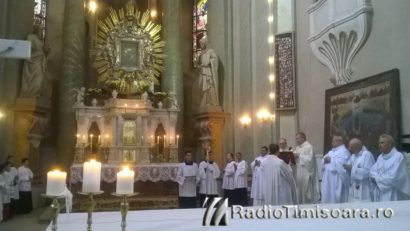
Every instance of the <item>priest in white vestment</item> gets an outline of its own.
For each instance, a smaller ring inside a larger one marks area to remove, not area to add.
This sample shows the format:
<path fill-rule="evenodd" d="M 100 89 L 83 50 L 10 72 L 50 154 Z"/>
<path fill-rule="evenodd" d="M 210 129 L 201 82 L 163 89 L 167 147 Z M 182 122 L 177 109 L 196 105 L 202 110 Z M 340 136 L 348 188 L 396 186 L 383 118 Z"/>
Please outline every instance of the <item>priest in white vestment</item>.
<path fill-rule="evenodd" d="M 197 177 L 197 181 L 200 183 L 200 187 L 199 191 L 200 195 L 200 205 L 203 206 L 204 204 L 205 198 L 208 197 L 210 202 L 216 197 L 219 195 L 218 188 L 217 179 L 220 175 L 220 170 L 217 164 L 213 161 L 212 152 L 210 151 L 209 150 L 205 156 L 205 160 L 200 163 L 199 165 L 199 169 Z"/>
<path fill-rule="evenodd" d="M 332 144 L 333 148 L 323 157 L 322 162 L 322 172 L 321 195 L 321 203 L 342 203 L 348 201 L 349 188 L 350 182 L 350 177 L 348 172 L 343 165 L 347 164 L 350 158 L 350 153 L 346 147 L 345 148 L 343 137 L 334 135 L 333 137 Z"/>
<path fill-rule="evenodd" d="M 279 154 L 279 146 L 275 144 L 270 144 L 269 149 L 270 155 L 267 156 L 266 160 L 261 163 L 261 167 L 263 178 L 263 205 L 289 205 L 297 203 L 297 197 L 296 186 L 291 167 L 287 164 L 281 159 L 276 156 Z"/>
<path fill-rule="evenodd" d="M 410 199 L 410 178 L 406 161 L 403 154 L 398 151 L 394 146 L 394 139 L 389 135 L 384 134 L 379 137 L 379 146 L 381 153 L 378 157 L 376 162 L 370 170 L 370 179 L 375 185 L 374 193 L 375 201 L 389 201 L 406 200 Z"/>
<path fill-rule="evenodd" d="M 371 194 L 372 190 L 372 186 L 369 178 L 370 168 L 374 165 L 375 161 L 372 153 L 365 148 L 362 144 L 361 140 L 354 138 L 349 142 L 349 149 L 352 154 L 348 164 L 344 166 L 351 174 L 351 179 L 349 191 L 349 202 L 368 202 L 373 201 Z"/>
<path fill-rule="evenodd" d="M 317 170 L 317 165 L 316 158 L 313 152 L 313 148 L 311 144 L 306 140 L 306 135 L 302 132 L 296 133 L 296 139 L 297 147 L 295 148 L 294 155 L 295 157 L 297 170 L 296 171 L 296 181 L 298 196 L 298 204 L 303 204 L 314 203 L 318 201 L 320 197 L 319 184 L 319 178 Z"/>
<path fill-rule="evenodd" d="M 260 156 L 256 157 L 256 159 L 251 163 L 252 175 L 251 195 L 250 196 L 253 200 L 253 206 L 263 205 L 263 177 L 262 172 L 260 167 L 262 162 L 266 160 L 268 152 L 268 148 L 266 146 L 262 146 L 264 147 L 261 147 L 261 152 Z"/>
<path fill-rule="evenodd" d="M 179 185 L 179 204 L 180 208 L 196 208 L 197 188 L 197 181 L 196 177 L 198 174 L 198 165 L 192 161 L 192 153 L 189 151 L 185 151 L 185 160 L 180 165 L 178 169 L 177 176 L 177 181 Z"/>
<path fill-rule="evenodd" d="M 228 204 L 230 207 L 234 201 L 234 193 L 233 195 L 234 189 L 234 185 L 235 167 L 235 163 L 233 153 L 227 153 L 226 156 L 227 163 L 223 172 L 223 177 L 222 188 L 224 191 L 224 198 L 228 198 Z"/>
<path fill-rule="evenodd" d="M 234 200 L 232 204 L 237 205 L 246 206 L 248 205 L 247 192 L 248 186 L 247 173 L 248 165 L 246 161 L 242 159 L 242 155 L 240 152 L 236 152 L 238 153 L 235 153 L 235 163 L 234 168 L 235 166 L 234 185 L 234 197 L 233 195 Z"/>

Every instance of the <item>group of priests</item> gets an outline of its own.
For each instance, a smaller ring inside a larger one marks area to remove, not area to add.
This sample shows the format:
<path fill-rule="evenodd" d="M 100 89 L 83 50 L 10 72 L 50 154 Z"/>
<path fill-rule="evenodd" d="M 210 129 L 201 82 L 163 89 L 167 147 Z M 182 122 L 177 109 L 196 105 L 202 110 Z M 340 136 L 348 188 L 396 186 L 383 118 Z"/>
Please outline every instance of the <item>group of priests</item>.
<path fill-rule="evenodd" d="M 279 143 L 261 147 L 261 152 L 250 165 L 252 178 L 250 194 L 254 206 L 295 204 L 324 203 L 337 203 L 361 201 L 367 202 L 374 201 L 390 201 L 410 199 L 410 177 L 405 156 L 394 147 L 394 140 L 391 135 L 384 134 L 379 137 L 379 145 L 380 153 L 376 162 L 373 155 L 357 137 L 348 141 L 346 146 L 342 136 L 334 135 L 332 141 L 332 148 L 321 160 L 321 167 L 318 168 L 312 145 L 307 141 L 305 133 L 298 132 L 295 139 L 297 144 L 295 149 L 286 147 L 286 139 L 280 138 Z M 203 206 L 206 196 L 211 199 L 219 194 L 217 179 L 222 175 L 223 179 L 222 186 L 224 197 L 229 199 L 229 205 L 251 205 L 247 203 L 248 174 L 248 164 L 241 157 L 241 153 L 226 153 L 227 163 L 222 173 L 218 166 L 212 159 L 212 152 L 207 150 L 204 160 L 198 165 L 192 161 L 192 153 L 188 151 L 185 154 L 185 161 L 181 163 L 178 172 L 177 181 L 179 185 L 179 200 L 181 208 L 192 208 L 197 207 L 197 186 L 199 186 L 199 192 L 200 206 Z M 287 161 L 280 157 L 281 151 L 291 152 L 295 161 Z M 322 182 L 318 180 L 321 172 Z"/>

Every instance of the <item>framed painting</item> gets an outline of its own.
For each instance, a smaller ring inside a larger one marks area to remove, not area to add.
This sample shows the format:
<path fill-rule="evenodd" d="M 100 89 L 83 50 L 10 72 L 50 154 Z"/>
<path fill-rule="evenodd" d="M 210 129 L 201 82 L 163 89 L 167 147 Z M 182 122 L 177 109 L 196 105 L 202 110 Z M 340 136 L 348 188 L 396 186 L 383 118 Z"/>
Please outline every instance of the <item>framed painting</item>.
<path fill-rule="evenodd" d="M 325 152 L 331 149 L 331 141 L 334 134 L 342 135 L 347 140 L 354 138 L 359 138 L 363 143 L 375 156 L 380 153 L 378 146 L 379 136 L 384 133 L 391 134 L 400 148 L 401 126 L 400 92 L 399 69 L 393 69 L 376 75 L 334 88 L 326 90 L 325 97 L 325 117 L 324 148 Z"/>
<path fill-rule="evenodd" d="M 122 139 L 124 147 L 125 146 L 133 146 L 137 144 L 136 140 L 136 136 L 137 130 L 135 121 L 129 120 L 125 120 L 123 126 L 123 139 Z"/>
<path fill-rule="evenodd" d="M 275 83 L 276 88 L 275 92 L 276 110 L 292 110 L 296 109 L 296 76 L 295 72 L 294 33 L 292 32 L 286 32 L 288 33 L 276 34 L 275 37 L 275 71 L 276 79 Z"/>
<path fill-rule="evenodd" d="M 134 38 L 130 39 L 124 38 L 118 38 L 116 41 L 116 48 L 117 52 L 116 59 L 116 65 L 117 67 L 126 71 L 133 71 L 142 69 L 144 55 L 143 48 L 143 44 L 144 40 L 141 38 Z"/>

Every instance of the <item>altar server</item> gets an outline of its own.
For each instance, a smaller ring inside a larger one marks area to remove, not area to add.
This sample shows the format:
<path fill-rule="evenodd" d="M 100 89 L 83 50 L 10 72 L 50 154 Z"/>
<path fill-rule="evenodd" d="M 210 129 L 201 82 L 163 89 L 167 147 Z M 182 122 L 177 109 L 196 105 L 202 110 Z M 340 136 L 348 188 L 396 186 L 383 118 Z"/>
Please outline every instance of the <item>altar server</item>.
<path fill-rule="evenodd" d="M 263 180 L 264 180 L 260 166 L 261 166 L 261 163 L 265 161 L 268 155 L 268 149 L 266 146 L 262 146 L 264 147 L 261 147 L 261 152 L 260 156 L 256 157 L 256 159 L 251 163 L 252 175 L 251 195 L 250 196 L 253 200 L 253 206 L 263 205 Z"/>
<path fill-rule="evenodd" d="M 11 193 L 10 197 L 11 201 L 11 210 L 13 214 L 17 214 L 18 212 L 19 192 L 18 177 L 18 173 L 17 169 L 14 164 L 13 156 L 8 156 L 6 160 L 6 162 L 10 162 L 11 164 L 9 171 L 10 174 L 13 180 L 11 188 Z"/>
<path fill-rule="evenodd" d="M 321 194 L 322 198 L 321 199 L 322 203 L 340 203 L 348 201 L 349 187 L 350 183 L 349 174 L 343 166 L 345 164 L 347 164 L 350 158 L 350 152 L 345 148 L 343 137 L 336 135 L 333 137 L 332 144 L 333 148 L 325 155 L 322 161 L 322 173 Z"/>
<path fill-rule="evenodd" d="M 279 154 L 279 146 L 275 144 L 271 144 L 269 147 L 270 154 L 266 158 L 266 160 L 261 163 L 261 167 L 263 178 L 263 205 L 289 205 L 297 203 L 297 199 L 296 186 L 291 167 L 287 164 L 281 159 L 276 156 Z"/>
<path fill-rule="evenodd" d="M 3 202 L 2 198 L 3 196 L 3 192 L 5 188 L 6 183 L 2 175 L 0 173 L 0 223 L 3 219 Z"/>
<path fill-rule="evenodd" d="M 22 161 L 22 166 L 18 167 L 19 187 L 19 212 L 23 214 L 26 213 L 30 213 L 32 210 L 32 198 L 31 183 L 33 179 L 33 172 L 28 168 L 29 164 L 29 159 L 27 158 L 23 158 Z"/>
<path fill-rule="evenodd" d="M 298 193 L 298 203 L 301 204 L 314 203 L 318 201 L 320 197 L 319 186 L 319 179 L 317 169 L 317 165 L 316 158 L 313 152 L 313 148 L 311 144 L 306 140 L 306 136 L 304 132 L 300 132 L 296 134 L 296 140 L 297 146 L 294 152 L 296 163 L 297 170 L 296 171 L 296 182 Z"/>
<path fill-rule="evenodd" d="M 217 179 L 220 175 L 220 170 L 218 166 L 213 160 L 213 158 L 212 151 L 208 150 L 210 151 L 207 151 L 205 156 L 205 160 L 200 163 L 199 165 L 199 169 L 198 173 L 197 180 L 200 184 L 200 205 L 203 206 L 204 204 L 205 198 L 208 197 L 208 201 L 212 201 L 213 199 L 214 198 L 218 196 L 218 188 Z"/>
<path fill-rule="evenodd" d="M 235 163 L 233 155 L 233 153 L 227 153 L 226 156 L 226 164 L 225 168 L 223 172 L 223 177 L 222 188 L 224 191 L 224 198 L 228 198 L 228 204 L 231 205 L 234 201 L 233 193 L 234 189 L 234 185 L 235 167 Z"/>
<path fill-rule="evenodd" d="M 351 179 L 349 191 L 349 201 L 354 202 L 359 201 L 368 202 L 372 201 L 371 194 L 371 183 L 369 179 L 370 168 L 374 165 L 375 161 L 372 153 L 367 150 L 362 144 L 361 140 L 354 138 L 349 141 L 349 149 L 352 154 L 348 164 L 344 166 L 347 171 L 351 172 Z"/>
<path fill-rule="evenodd" d="M 379 155 L 375 164 L 370 170 L 370 179 L 376 186 L 373 192 L 375 197 L 375 201 L 387 201 L 406 200 L 410 199 L 410 178 L 405 159 L 402 153 L 399 152 L 394 146 L 394 140 L 390 135 L 384 134 L 379 137 L 379 147 L 381 154 Z"/>
<path fill-rule="evenodd" d="M 184 162 L 181 163 L 178 169 L 177 176 L 177 181 L 179 185 L 179 208 L 196 208 L 196 200 L 197 194 L 196 185 L 197 185 L 196 181 L 196 177 L 198 173 L 198 165 L 193 162 L 192 153 L 189 151 L 185 151 L 185 157 Z"/>
<path fill-rule="evenodd" d="M 235 161 L 234 168 L 235 166 L 234 185 L 234 194 L 233 198 L 234 198 L 233 204 L 236 205 L 248 206 L 247 191 L 248 186 L 247 179 L 247 173 L 248 165 L 246 161 L 242 159 L 242 154 L 238 151 L 235 155 Z"/>
<path fill-rule="evenodd" d="M 11 162 L 5 162 L 1 168 L 0 173 L 3 177 L 5 184 L 2 191 L 3 211 L 3 219 L 4 221 L 8 220 L 12 218 L 11 201 L 12 188 L 13 182 L 13 178 L 11 174 L 9 172 L 11 166 Z"/>

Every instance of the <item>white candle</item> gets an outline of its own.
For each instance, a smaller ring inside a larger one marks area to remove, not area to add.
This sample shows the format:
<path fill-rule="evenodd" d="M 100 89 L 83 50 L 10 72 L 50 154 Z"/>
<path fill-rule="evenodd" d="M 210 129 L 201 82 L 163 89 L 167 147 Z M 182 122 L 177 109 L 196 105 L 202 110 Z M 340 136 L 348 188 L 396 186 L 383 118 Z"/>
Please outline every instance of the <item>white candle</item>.
<path fill-rule="evenodd" d="M 176 146 L 178 149 L 179 136 L 180 135 L 175 136 L 177 137 Z"/>
<path fill-rule="evenodd" d="M 58 170 L 53 170 L 55 171 L 49 171 L 47 174 L 47 179 L 46 194 L 48 195 L 55 196 L 59 195 L 64 191 L 66 184 L 66 178 L 67 174 L 66 172 L 62 172 Z"/>
<path fill-rule="evenodd" d="M 121 171 L 117 173 L 117 177 L 116 192 L 118 194 L 130 194 L 134 193 L 134 175 L 135 175 L 134 171 L 130 170 L 129 167 L 124 167 Z"/>
<path fill-rule="evenodd" d="M 96 161 L 97 160 L 91 160 L 88 162 L 84 162 L 83 171 L 83 182 L 82 191 L 85 192 L 96 192 L 100 191 L 101 168 L 101 163 Z"/>

